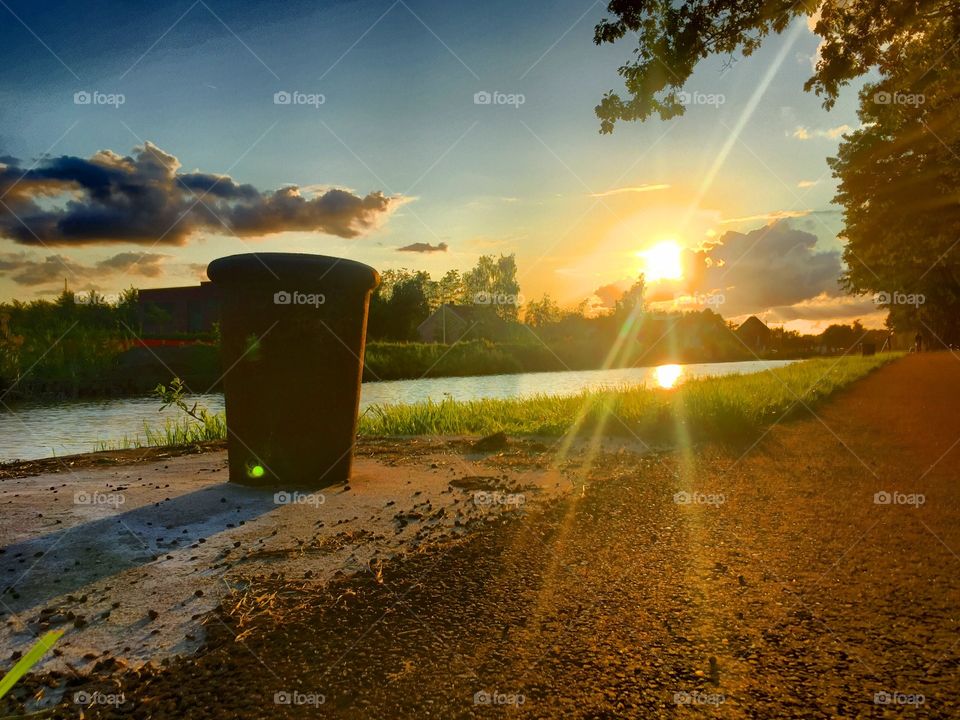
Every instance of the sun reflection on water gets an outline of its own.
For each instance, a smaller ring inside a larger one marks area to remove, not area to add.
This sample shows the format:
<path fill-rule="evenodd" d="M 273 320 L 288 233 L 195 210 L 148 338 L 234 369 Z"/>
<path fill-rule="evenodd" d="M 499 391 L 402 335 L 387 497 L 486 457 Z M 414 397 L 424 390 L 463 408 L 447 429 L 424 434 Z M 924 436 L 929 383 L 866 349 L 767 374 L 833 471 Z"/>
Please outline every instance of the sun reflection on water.
<path fill-rule="evenodd" d="M 677 383 L 682 374 L 682 367 L 677 364 L 669 364 L 656 367 L 654 371 L 654 377 L 658 386 L 666 389 L 673 388 Z"/>

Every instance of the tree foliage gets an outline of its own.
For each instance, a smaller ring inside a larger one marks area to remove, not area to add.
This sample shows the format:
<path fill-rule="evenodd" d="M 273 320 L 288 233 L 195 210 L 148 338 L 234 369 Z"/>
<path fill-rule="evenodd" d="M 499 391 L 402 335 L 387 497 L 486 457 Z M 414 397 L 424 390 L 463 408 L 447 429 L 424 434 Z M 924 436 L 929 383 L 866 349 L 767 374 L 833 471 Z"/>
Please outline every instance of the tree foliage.
<path fill-rule="evenodd" d="M 626 93 L 608 92 L 596 108 L 602 133 L 611 133 L 618 121 L 644 120 L 655 114 L 664 120 L 684 113 L 679 93 L 699 62 L 710 55 L 752 54 L 769 35 L 780 33 L 799 17 L 811 17 L 821 42 L 816 68 L 803 87 L 822 97 L 825 108 L 832 107 L 845 84 L 874 70 L 880 80 L 866 84 L 859 97 L 861 127 L 845 137 L 830 165 L 840 182 L 836 201 L 843 205 L 846 271 L 841 282 L 854 294 L 875 293 L 880 304 L 890 310 L 888 324 L 897 329 L 917 328 L 943 343 L 960 343 L 960 114 L 960 4 L 946 0 L 788 0 L 611 0 L 606 7 L 611 15 L 595 27 L 595 43 L 612 43 L 634 34 L 639 42 L 633 59 L 619 67 Z"/>

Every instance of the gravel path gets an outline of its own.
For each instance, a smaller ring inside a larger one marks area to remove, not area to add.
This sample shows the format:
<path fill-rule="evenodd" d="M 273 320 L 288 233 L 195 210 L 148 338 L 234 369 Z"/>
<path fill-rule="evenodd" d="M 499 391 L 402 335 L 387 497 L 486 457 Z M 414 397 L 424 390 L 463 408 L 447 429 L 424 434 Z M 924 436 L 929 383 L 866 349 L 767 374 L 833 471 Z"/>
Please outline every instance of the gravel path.
<path fill-rule="evenodd" d="M 73 681 L 69 691 L 124 693 L 122 706 L 92 705 L 84 717 L 189 718 L 339 717 L 354 718 L 564 717 L 569 718 L 671 717 L 687 712 L 725 718 L 960 717 L 960 507 L 957 483 L 960 464 L 960 358 L 944 353 L 906 357 L 854 385 L 809 417 L 775 425 L 752 447 L 713 447 L 644 456 L 629 450 L 571 454 L 567 461 L 580 462 L 582 491 L 494 520 L 459 541 L 426 545 L 421 551 L 317 589 L 278 575 L 255 578 L 248 594 L 223 605 L 207 624 L 208 640 L 197 656 L 139 672 L 104 672 L 102 681 Z M 65 718 L 78 716 L 73 704 L 59 711 Z"/>

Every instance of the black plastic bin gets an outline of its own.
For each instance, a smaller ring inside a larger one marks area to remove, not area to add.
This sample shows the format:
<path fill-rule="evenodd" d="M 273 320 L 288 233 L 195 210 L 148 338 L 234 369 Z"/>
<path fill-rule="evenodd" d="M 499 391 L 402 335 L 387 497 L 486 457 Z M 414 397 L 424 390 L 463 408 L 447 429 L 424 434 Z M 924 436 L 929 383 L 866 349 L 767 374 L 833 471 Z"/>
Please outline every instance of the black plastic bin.
<path fill-rule="evenodd" d="M 355 261 L 319 255 L 284 253 L 260 253 L 229 256 L 211 262 L 207 271 L 221 298 L 221 327 L 230 481 L 262 486 L 318 488 L 346 481 L 350 475 L 358 411 L 369 298 L 381 280 L 375 269 Z"/>

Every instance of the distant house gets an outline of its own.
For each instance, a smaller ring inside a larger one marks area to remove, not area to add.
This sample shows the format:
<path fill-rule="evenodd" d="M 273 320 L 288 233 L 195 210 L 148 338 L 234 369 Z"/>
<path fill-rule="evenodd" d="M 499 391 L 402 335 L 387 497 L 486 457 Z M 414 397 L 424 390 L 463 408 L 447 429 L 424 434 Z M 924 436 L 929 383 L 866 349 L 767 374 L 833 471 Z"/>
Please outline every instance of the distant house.
<path fill-rule="evenodd" d="M 735 333 L 740 340 L 755 353 L 765 352 L 768 348 L 770 344 L 771 330 L 760 319 L 755 316 L 751 316 L 735 330 Z"/>
<path fill-rule="evenodd" d="M 140 320 L 145 336 L 206 333 L 211 331 L 215 322 L 219 320 L 219 297 L 211 282 L 205 281 L 198 286 L 146 289 L 138 291 L 138 307 Z"/>
<path fill-rule="evenodd" d="M 433 342 L 451 344 L 467 337 L 474 338 L 485 338 L 493 340 L 502 340 L 509 332 L 509 324 L 497 316 L 493 307 L 489 305 L 458 305 L 446 303 L 439 307 L 417 327 L 417 333 L 421 342 Z"/>

